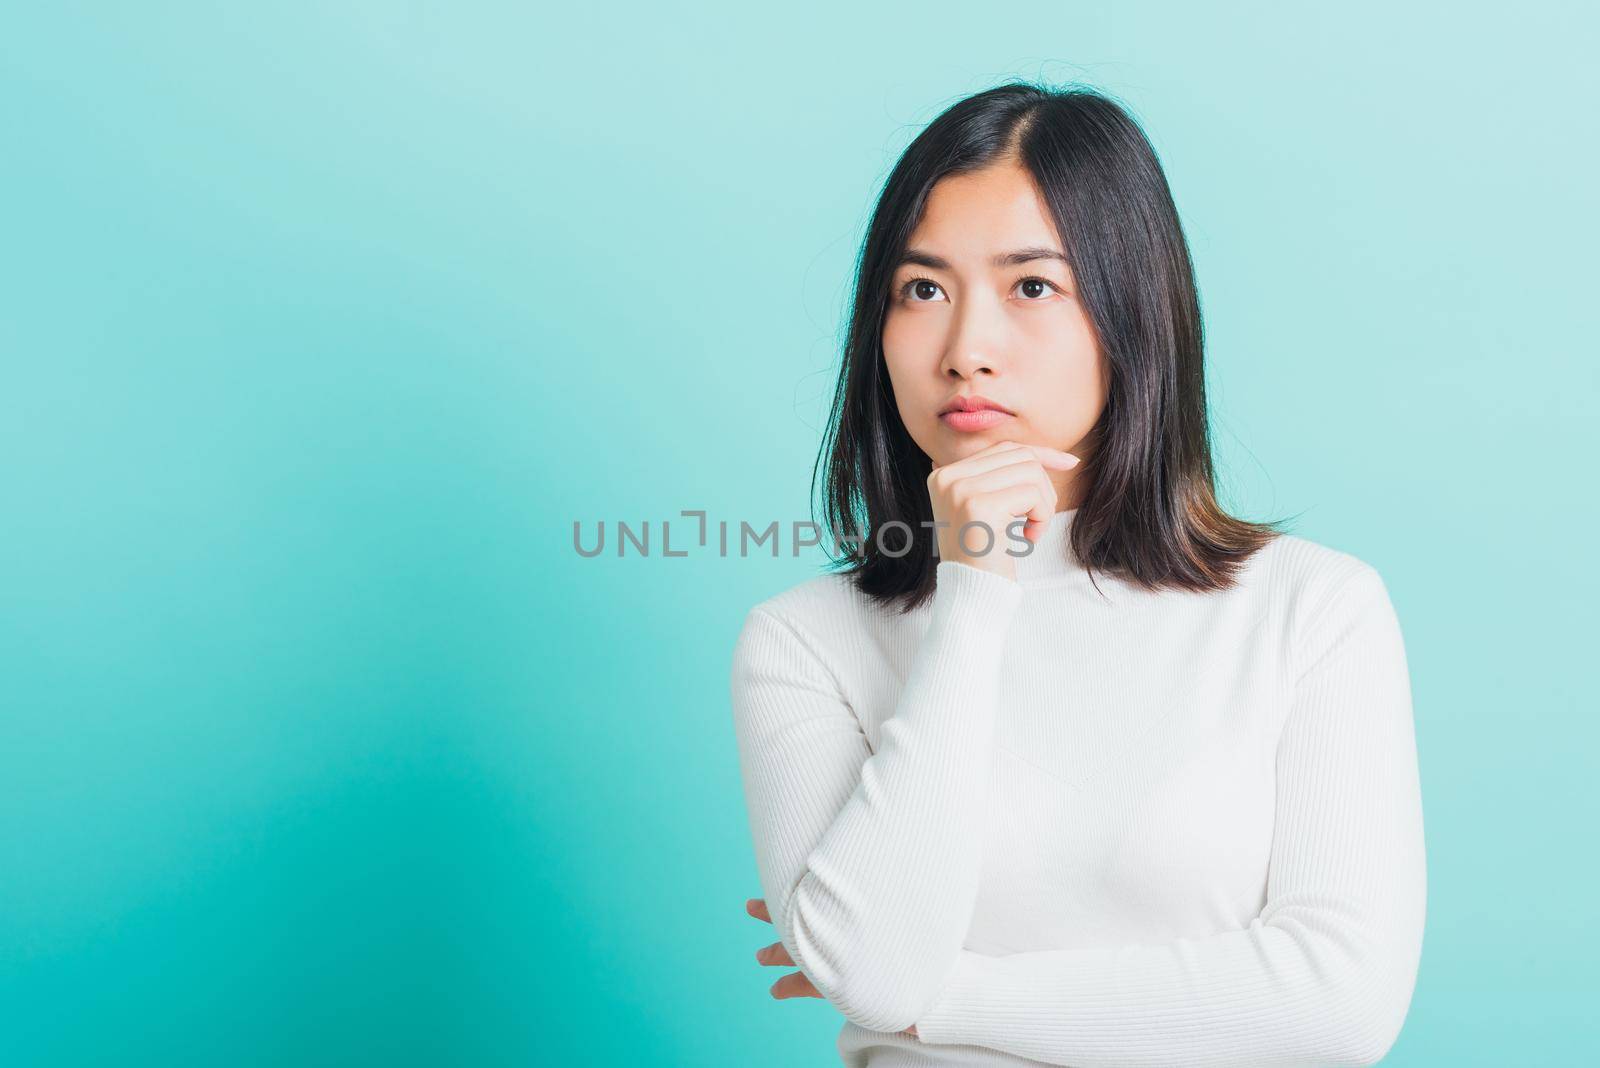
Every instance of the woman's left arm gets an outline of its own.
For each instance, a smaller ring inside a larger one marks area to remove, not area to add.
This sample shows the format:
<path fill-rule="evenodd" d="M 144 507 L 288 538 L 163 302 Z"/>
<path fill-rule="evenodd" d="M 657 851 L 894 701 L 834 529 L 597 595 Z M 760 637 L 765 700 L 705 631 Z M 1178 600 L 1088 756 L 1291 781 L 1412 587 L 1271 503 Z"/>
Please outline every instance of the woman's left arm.
<path fill-rule="evenodd" d="M 1426 890 L 1423 823 L 1409 676 L 1399 623 L 1379 572 L 1359 560 L 1310 613 L 1296 646 L 1297 684 L 1276 751 L 1276 815 L 1265 908 L 1245 929 L 1165 944 L 1019 953 L 995 958 L 963 950 L 937 1001 L 915 1024 L 923 1043 L 984 1045 L 1052 1064 L 1087 1066 L 1302 1064 L 1370 1065 L 1380 1060 L 1395 1042 L 1409 1008 L 1421 954 Z"/>

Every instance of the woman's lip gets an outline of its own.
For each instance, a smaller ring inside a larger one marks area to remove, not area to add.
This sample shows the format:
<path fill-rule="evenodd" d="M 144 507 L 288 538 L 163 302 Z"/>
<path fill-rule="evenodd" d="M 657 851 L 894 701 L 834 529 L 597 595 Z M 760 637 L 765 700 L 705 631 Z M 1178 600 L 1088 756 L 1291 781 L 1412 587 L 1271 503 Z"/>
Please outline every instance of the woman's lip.
<path fill-rule="evenodd" d="M 983 430 L 1011 417 L 1009 413 L 994 409 L 981 409 L 974 411 L 953 411 L 942 413 L 939 417 L 946 425 L 955 430 L 967 432 Z"/>

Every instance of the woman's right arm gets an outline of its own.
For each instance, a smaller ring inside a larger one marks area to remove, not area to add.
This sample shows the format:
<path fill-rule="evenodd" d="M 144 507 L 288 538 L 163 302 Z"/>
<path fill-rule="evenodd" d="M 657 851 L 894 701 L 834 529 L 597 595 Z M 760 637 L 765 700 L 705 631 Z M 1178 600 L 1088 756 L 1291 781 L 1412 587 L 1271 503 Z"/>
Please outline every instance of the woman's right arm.
<path fill-rule="evenodd" d="M 893 1033 L 910 1027 L 937 997 L 963 948 L 977 894 L 981 857 L 980 827 L 987 799 L 1001 664 L 1007 630 L 1023 594 L 1016 582 L 958 561 L 939 562 L 929 620 L 898 701 L 874 752 L 812 635 L 779 612 L 758 606 L 748 614 L 736 644 L 731 675 L 731 694 L 740 762 L 759 875 L 774 925 L 795 965 L 847 1018 L 868 1029 Z"/>

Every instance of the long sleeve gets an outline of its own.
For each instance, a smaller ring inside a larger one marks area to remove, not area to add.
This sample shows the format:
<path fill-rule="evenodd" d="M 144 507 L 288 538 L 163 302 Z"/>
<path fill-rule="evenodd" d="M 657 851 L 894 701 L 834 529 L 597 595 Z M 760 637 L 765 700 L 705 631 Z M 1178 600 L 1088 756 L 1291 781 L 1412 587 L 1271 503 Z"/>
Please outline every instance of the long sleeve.
<path fill-rule="evenodd" d="M 1426 888 L 1423 825 L 1409 678 L 1399 625 L 1382 578 L 1360 561 L 1307 615 L 1294 655 L 1295 688 L 1277 745 L 1274 827 L 1265 906 L 1246 928 L 1201 938 L 1080 950 L 1025 952 L 993 958 L 963 950 L 936 1002 L 916 1023 L 923 1042 L 976 1044 L 1053 1064 L 1079 1066 L 1373 1064 L 1391 1048 L 1407 1014 L 1421 954 Z"/>
<path fill-rule="evenodd" d="M 732 656 L 731 689 L 736 735 L 759 876 L 774 924 L 796 966 L 847 1018 L 870 1030 L 905 1030 L 932 1001 L 962 950 L 979 886 L 984 802 L 987 796 L 1001 664 L 1007 630 L 1023 595 L 1020 585 L 958 561 L 938 563 L 928 622 L 893 714 L 882 723 L 878 749 L 872 750 L 830 667 L 816 654 L 814 642 L 790 621 L 758 606 L 749 612 Z"/>

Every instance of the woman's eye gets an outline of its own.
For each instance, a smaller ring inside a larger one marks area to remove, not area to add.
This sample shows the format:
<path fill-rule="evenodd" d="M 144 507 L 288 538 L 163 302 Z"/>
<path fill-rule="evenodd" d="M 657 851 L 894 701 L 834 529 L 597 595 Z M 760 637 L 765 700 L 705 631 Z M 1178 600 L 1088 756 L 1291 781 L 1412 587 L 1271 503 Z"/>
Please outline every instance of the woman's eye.
<path fill-rule="evenodd" d="M 912 303 L 927 302 L 932 299 L 932 294 L 928 290 L 939 291 L 940 288 L 936 282 L 925 278 L 917 278 L 911 280 L 902 287 L 902 296 Z M 915 294 L 929 299 L 916 299 Z"/>
<path fill-rule="evenodd" d="M 1022 280 L 1018 283 L 1019 287 L 1048 287 L 1049 290 L 1059 292 L 1053 284 L 1047 280 L 1040 278 L 1027 278 Z M 1027 294 L 1030 300 L 1036 299 L 1039 294 L 1035 291 L 1031 291 Z"/>

